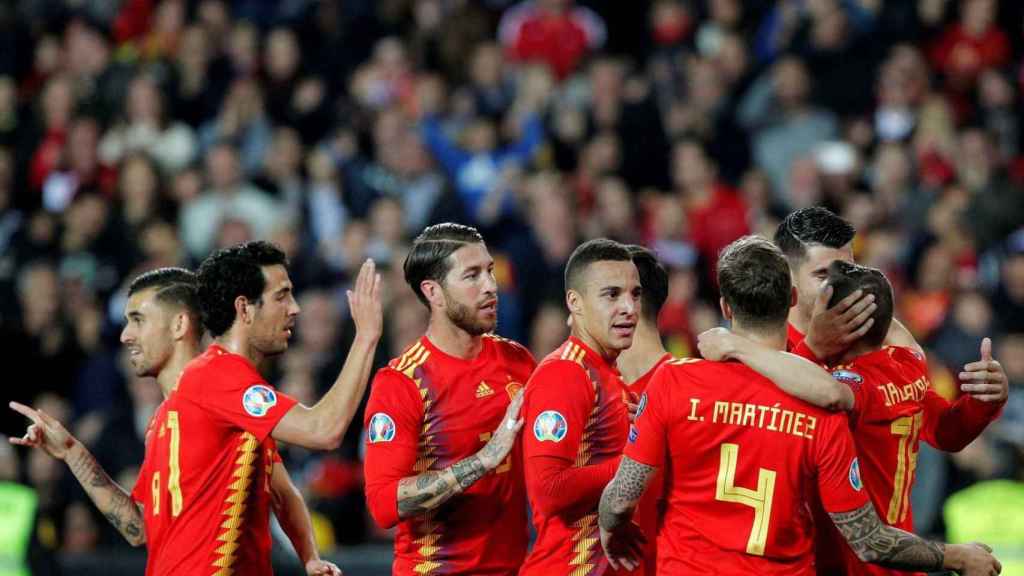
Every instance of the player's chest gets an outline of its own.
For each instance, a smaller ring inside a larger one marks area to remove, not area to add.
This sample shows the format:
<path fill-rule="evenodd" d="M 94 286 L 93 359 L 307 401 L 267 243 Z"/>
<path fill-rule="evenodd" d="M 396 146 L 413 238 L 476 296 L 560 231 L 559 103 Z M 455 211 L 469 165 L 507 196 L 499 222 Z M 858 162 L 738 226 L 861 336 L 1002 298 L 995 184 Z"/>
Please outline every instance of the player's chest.
<path fill-rule="evenodd" d="M 591 383 L 594 389 L 594 402 L 585 424 L 584 431 L 592 440 L 606 443 L 618 450 L 625 442 L 629 426 L 627 404 L 629 399 L 627 387 L 617 378 L 613 375 L 599 374 L 591 378 Z"/>
<path fill-rule="evenodd" d="M 457 378 L 435 379 L 430 387 L 421 389 L 423 405 L 423 436 L 439 448 L 458 453 L 465 451 L 476 451 L 500 423 L 512 399 L 522 388 L 528 374 L 521 374 L 503 370 L 490 368 L 463 372 Z"/>

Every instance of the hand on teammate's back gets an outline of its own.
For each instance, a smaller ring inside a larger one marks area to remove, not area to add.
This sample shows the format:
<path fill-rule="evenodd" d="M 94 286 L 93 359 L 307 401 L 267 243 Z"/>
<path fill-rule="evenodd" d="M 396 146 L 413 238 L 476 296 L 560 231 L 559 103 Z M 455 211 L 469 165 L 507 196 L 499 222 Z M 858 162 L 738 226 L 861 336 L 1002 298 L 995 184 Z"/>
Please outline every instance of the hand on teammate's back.
<path fill-rule="evenodd" d="M 698 335 L 698 348 L 702 357 L 707 360 L 712 361 L 723 361 L 731 359 L 736 349 L 738 336 L 733 333 L 729 330 L 723 327 L 717 327 L 705 331 Z"/>
<path fill-rule="evenodd" d="M 305 566 L 307 576 L 343 576 L 343 573 L 338 566 L 330 562 L 322 560 L 310 560 Z"/>
<path fill-rule="evenodd" d="M 28 428 L 25 435 L 20 438 L 9 438 L 10 442 L 16 445 L 40 448 L 52 457 L 63 460 L 76 440 L 64 427 L 61 423 L 41 410 L 37 410 L 14 401 L 9 403 L 10 408 L 30 419 L 33 423 Z"/>
<path fill-rule="evenodd" d="M 1000 562 L 991 554 L 992 548 L 982 543 L 974 542 L 969 544 L 955 544 L 946 546 L 946 565 L 952 568 L 962 576 L 994 576 L 1000 574 L 1002 567 Z"/>
<path fill-rule="evenodd" d="M 857 290 L 831 307 L 827 307 L 833 292 L 832 286 L 825 286 L 816 297 L 811 319 L 805 339 L 807 345 L 819 359 L 825 360 L 840 354 L 869 330 L 874 323 L 871 315 L 877 308 L 874 294 L 866 294 L 861 290 Z"/>
<path fill-rule="evenodd" d="M 380 296 L 381 276 L 376 273 L 375 264 L 372 259 L 367 259 L 362 266 L 352 290 L 347 290 L 347 295 L 350 312 L 356 327 L 357 335 L 377 339 L 381 336 L 383 328 L 382 307 Z"/>

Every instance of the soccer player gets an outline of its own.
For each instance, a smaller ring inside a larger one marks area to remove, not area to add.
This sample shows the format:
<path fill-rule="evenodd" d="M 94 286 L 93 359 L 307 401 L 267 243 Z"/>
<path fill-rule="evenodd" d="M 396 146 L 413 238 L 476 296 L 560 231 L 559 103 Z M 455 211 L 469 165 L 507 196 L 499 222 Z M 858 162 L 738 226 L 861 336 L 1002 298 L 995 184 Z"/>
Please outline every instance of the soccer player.
<path fill-rule="evenodd" d="M 1000 366 L 991 357 L 991 341 L 983 340 L 980 362 L 968 364 L 960 375 L 970 393 L 952 405 L 931 390 L 923 352 L 918 346 L 883 346 L 894 309 L 892 287 L 880 271 L 836 259 L 828 268 L 827 282 L 831 292 L 830 307 L 856 291 L 874 295 L 876 305 L 871 329 L 836 359 L 832 374 L 836 380 L 848 387 L 850 400 L 846 405 L 857 452 L 863 462 L 864 483 L 879 516 L 888 524 L 909 531 L 913 528 L 910 495 L 914 480 L 918 448 L 921 439 L 941 449 L 956 451 L 973 441 L 998 414 L 1007 397 L 1008 381 Z M 836 533 L 827 529 L 820 534 L 819 573 L 872 574 L 884 575 L 893 573 L 883 568 L 863 564 Z M 710 355 L 732 357 L 745 361 L 735 349 L 751 347 L 751 343 L 740 338 L 725 338 L 713 344 L 718 348 Z M 760 371 L 765 367 L 751 364 L 754 369 Z M 816 306 L 815 316 L 823 312 Z"/>
<path fill-rule="evenodd" d="M 177 388 L 179 378 L 187 363 L 199 355 L 202 328 L 197 300 L 195 273 L 179 268 L 162 268 L 139 275 L 130 285 L 124 314 L 126 322 L 120 339 L 129 351 L 129 360 L 137 377 L 155 377 L 165 399 Z M 88 495 L 113 526 L 135 547 L 145 543 L 154 548 L 154 541 L 144 528 L 159 512 L 149 504 L 152 478 L 147 473 L 154 465 L 151 453 L 156 444 L 152 434 L 163 429 L 166 435 L 167 416 L 166 403 L 161 403 L 147 428 L 146 436 L 147 454 L 134 490 L 130 494 L 115 483 L 96 461 L 86 447 L 49 414 L 12 402 L 11 407 L 34 421 L 22 439 L 11 439 L 12 443 L 41 448 L 52 456 L 65 461 Z M 308 510 L 279 458 L 275 458 L 271 482 L 274 511 L 309 574 L 341 574 L 334 564 L 320 560 L 313 536 Z"/>
<path fill-rule="evenodd" d="M 863 491 L 859 465 L 843 415 L 829 412 L 789 396 L 744 364 L 683 359 L 666 364 L 651 380 L 636 425 L 637 433 L 627 446 L 615 477 L 602 494 L 599 520 L 602 544 L 613 566 L 636 567 L 642 539 L 629 519 L 652 476 L 663 466 L 669 479 L 669 507 L 658 534 L 658 572 L 666 574 L 814 574 L 812 524 L 808 506 L 816 491 L 834 523 L 861 559 L 902 569 L 956 569 L 968 574 L 998 573 L 998 562 L 980 545 L 940 545 L 882 524 Z M 794 299 L 788 267 L 780 251 L 767 240 L 747 236 L 725 248 L 718 263 L 722 314 L 733 322 L 733 330 L 776 350 L 784 350 L 786 315 Z"/>
<path fill-rule="evenodd" d="M 578 246 L 569 258 L 565 273 L 566 303 L 571 315 L 571 336 L 542 361 L 528 382 L 524 406 L 524 421 L 530 426 L 523 439 L 525 477 L 537 538 L 520 574 L 524 576 L 558 574 L 613 574 L 598 545 L 596 515 L 601 488 L 612 478 L 629 431 L 628 391 L 614 365 L 618 355 L 631 346 L 641 307 L 642 287 L 628 247 L 607 239 L 595 239 Z"/>
<path fill-rule="evenodd" d="M 527 549 L 528 529 L 520 453 L 512 450 L 523 421 L 519 417 L 523 386 L 536 364 L 529 352 L 517 343 L 490 334 L 497 322 L 497 290 L 493 261 L 480 234 L 472 227 L 448 223 L 428 227 L 416 238 L 404 263 L 405 280 L 431 313 L 426 334 L 376 374 L 365 413 L 366 446 L 365 459 L 366 497 L 371 515 L 382 528 L 398 527 L 394 543 L 393 574 L 513 575 L 518 570 Z"/>
<path fill-rule="evenodd" d="M 184 369 L 177 389 L 167 400 L 166 426 L 150 451 L 155 468 L 149 471 L 154 521 L 146 524 L 147 535 L 151 535 L 149 573 L 158 576 L 166 574 L 242 574 L 259 576 L 271 574 L 269 514 L 277 440 L 315 449 L 332 449 L 338 445 L 355 412 L 366 385 L 374 351 L 382 329 L 379 280 L 371 260 L 364 264 L 347 299 L 357 332 L 342 371 L 326 396 L 309 409 L 271 387 L 257 370 L 266 358 L 285 352 L 299 309 L 293 296 L 284 253 L 270 242 L 254 241 L 214 252 L 198 269 L 198 297 L 204 323 L 214 342 Z"/>

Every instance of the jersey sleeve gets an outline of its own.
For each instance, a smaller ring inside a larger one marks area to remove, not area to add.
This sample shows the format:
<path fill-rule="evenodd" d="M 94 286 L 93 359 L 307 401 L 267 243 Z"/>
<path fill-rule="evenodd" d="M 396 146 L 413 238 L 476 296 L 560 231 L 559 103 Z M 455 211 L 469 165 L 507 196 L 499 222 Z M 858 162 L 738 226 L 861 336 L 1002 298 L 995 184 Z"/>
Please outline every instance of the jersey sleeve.
<path fill-rule="evenodd" d="M 649 466 L 662 467 L 665 459 L 670 423 L 672 401 L 670 397 L 672 373 L 668 368 L 662 367 L 655 373 L 640 400 L 639 413 L 635 422 L 631 427 L 629 437 L 623 454 L 635 461 Z"/>
<path fill-rule="evenodd" d="M 566 360 L 546 363 L 539 367 L 528 382 L 523 412 L 526 429 L 523 439 L 524 468 L 528 495 L 532 506 L 547 516 L 575 514 L 578 510 L 591 508 L 596 504 L 605 485 L 613 478 L 620 458 L 613 458 L 601 463 L 587 466 L 575 466 L 582 436 L 587 422 L 595 406 L 596 392 L 584 368 L 575 362 Z"/>
<path fill-rule="evenodd" d="M 864 506 L 869 500 L 863 483 L 852 437 L 843 414 L 828 414 L 821 416 L 823 421 L 814 446 L 814 465 L 817 471 L 818 487 L 823 506 L 826 511 L 832 513 L 848 512 Z"/>
<path fill-rule="evenodd" d="M 276 425 L 293 406 L 297 404 L 297 400 L 276 390 L 250 365 L 238 357 L 225 355 L 208 364 L 201 371 L 185 372 L 189 377 L 202 379 L 197 385 L 179 386 L 179 393 L 184 400 L 194 403 L 223 425 L 251 433 L 260 444 L 268 437 Z"/>
<path fill-rule="evenodd" d="M 364 418 L 365 453 L 364 472 L 366 483 L 366 498 L 369 510 L 376 523 L 384 528 L 390 528 L 398 523 L 397 495 L 399 482 L 404 478 L 415 475 L 414 468 L 423 421 L 423 401 L 412 383 L 403 375 L 390 368 L 383 368 L 376 375 L 373 382 Z"/>

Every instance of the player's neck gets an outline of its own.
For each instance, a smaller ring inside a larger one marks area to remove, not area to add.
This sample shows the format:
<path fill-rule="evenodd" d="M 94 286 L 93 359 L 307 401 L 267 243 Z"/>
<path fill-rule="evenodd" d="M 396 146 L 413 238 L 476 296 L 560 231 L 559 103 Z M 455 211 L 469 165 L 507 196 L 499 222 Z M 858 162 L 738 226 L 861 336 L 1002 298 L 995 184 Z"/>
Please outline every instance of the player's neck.
<path fill-rule="evenodd" d="M 165 399 L 177 388 L 181 374 L 184 370 L 187 364 L 199 354 L 199 342 L 192 342 L 190 343 L 180 343 L 176 345 L 171 357 L 156 378 Z"/>
<path fill-rule="evenodd" d="M 837 365 L 842 364 L 847 364 L 851 362 L 855 359 L 866 354 L 879 350 L 880 346 L 871 345 L 866 343 L 862 340 L 858 340 L 849 348 L 835 359 L 834 359 L 832 363 Z"/>
<path fill-rule="evenodd" d="M 744 326 L 733 320 L 732 330 L 735 334 L 756 342 L 775 350 L 785 351 L 787 347 L 787 334 L 784 326 L 769 329 L 763 328 L 755 328 Z"/>
<path fill-rule="evenodd" d="M 445 317 L 440 319 L 437 315 L 432 315 L 427 329 L 426 336 L 431 343 L 447 355 L 466 360 L 475 359 L 481 352 L 483 345 L 482 336 L 475 336 L 458 327 Z"/>
<path fill-rule="evenodd" d="M 212 341 L 229 352 L 239 355 L 249 360 L 258 370 L 266 356 L 251 345 L 248 335 L 242 330 L 234 327 Z"/>
<path fill-rule="evenodd" d="M 788 318 L 788 322 L 802 334 L 806 334 L 810 323 L 810 316 L 803 314 L 799 306 L 794 306 L 789 309 Z"/>
<path fill-rule="evenodd" d="M 646 320 L 642 320 L 638 323 L 631 347 L 621 352 L 615 362 L 624 381 L 631 384 L 648 373 L 667 352 L 662 342 L 660 335 L 655 327 Z"/>
<path fill-rule="evenodd" d="M 574 319 L 571 330 L 571 335 L 584 343 L 589 348 L 601 356 L 609 364 L 614 366 L 618 357 L 622 351 L 605 347 L 595 338 L 586 331 L 580 327 L 581 322 Z"/>

